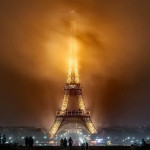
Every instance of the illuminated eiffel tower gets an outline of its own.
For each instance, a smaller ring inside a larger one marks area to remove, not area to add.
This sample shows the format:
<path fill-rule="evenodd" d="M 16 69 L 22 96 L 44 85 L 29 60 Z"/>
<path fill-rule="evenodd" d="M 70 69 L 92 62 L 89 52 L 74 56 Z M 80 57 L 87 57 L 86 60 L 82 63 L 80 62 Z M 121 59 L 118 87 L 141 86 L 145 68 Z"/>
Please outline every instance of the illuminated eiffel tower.
<path fill-rule="evenodd" d="M 96 129 L 93 124 L 90 117 L 90 112 L 86 110 L 85 105 L 85 103 L 82 94 L 82 87 L 80 86 L 80 82 L 79 78 L 78 69 L 77 58 L 76 54 L 77 48 L 76 48 L 75 25 L 75 19 L 76 15 L 73 11 L 71 14 L 71 27 L 70 46 L 70 53 L 68 71 L 67 76 L 67 80 L 66 84 L 64 88 L 64 96 L 62 104 L 60 110 L 56 112 L 56 118 L 49 132 L 50 134 L 50 138 L 53 139 L 56 134 L 62 129 L 64 125 L 71 123 L 79 123 L 83 128 L 87 130 L 87 132 L 93 134 L 97 132 Z M 76 110 L 72 109 L 69 108 L 69 101 L 73 100 L 72 99 L 73 97 L 78 104 L 78 105 Z"/>

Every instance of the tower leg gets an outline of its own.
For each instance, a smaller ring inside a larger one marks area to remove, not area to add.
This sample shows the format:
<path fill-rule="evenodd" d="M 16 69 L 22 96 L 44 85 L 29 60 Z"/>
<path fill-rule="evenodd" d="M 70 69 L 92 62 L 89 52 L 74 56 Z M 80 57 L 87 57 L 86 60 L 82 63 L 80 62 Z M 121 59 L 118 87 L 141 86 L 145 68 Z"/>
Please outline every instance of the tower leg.
<path fill-rule="evenodd" d="M 78 100 L 80 111 L 81 109 L 84 113 L 86 111 L 85 106 L 84 99 L 83 101 L 82 95 L 78 95 Z"/>
<path fill-rule="evenodd" d="M 59 128 L 63 120 L 63 118 L 61 118 L 57 117 L 51 128 L 49 132 L 50 134 L 50 139 L 53 139 Z"/>
<path fill-rule="evenodd" d="M 85 123 L 88 129 L 91 134 L 97 133 L 97 131 L 95 127 L 90 118 L 89 116 L 88 118 L 84 118 Z"/>
<path fill-rule="evenodd" d="M 63 101 L 61 108 L 62 113 L 63 112 L 67 109 L 68 105 L 68 103 L 69 95 L 66 95 L 65 93 Z"/>

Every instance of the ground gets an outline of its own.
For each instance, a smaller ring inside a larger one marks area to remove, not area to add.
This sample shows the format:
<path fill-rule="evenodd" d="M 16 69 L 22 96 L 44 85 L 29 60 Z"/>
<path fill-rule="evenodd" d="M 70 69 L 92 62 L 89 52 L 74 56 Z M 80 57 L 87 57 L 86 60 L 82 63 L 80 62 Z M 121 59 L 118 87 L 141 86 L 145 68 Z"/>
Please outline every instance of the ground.
<path fill-rule="evenodd" d="M 131 150 L 131 147 L 127 146 L 91 146 L 90 145 L 89 150 Z M 56 146 L 35 146 L 33 150 L 60 150 L 60 147 Z M 24 147 L 15 148 L 17 147 L 11 147 L 5 146 L 7 147 L 0 147 L 0 150 L 12 150 L 10 149 L 17 150 L 28 150 L 28 148 Z M 73 147 L 73 150 L 79 150 L 82 148 L 80 147 L 77 146 Z M 69 149 L 70 148 L 66 149 L 69 150 Z"/>

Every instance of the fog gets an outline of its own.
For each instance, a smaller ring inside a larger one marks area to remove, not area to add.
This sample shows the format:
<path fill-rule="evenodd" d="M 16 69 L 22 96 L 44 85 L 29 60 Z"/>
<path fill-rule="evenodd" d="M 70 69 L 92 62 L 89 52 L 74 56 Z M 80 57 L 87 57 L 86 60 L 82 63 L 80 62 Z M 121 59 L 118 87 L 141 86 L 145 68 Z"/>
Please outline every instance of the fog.
<path fill-rule="evenodd" d="M 150 73 L 149 69 L 150 63 L 150 46 L 149 42 L 150 36 L 150 1 L 132 0 L 126 0 L 122 1 L 118 0 L 71 0 L 57 0 L 53 1 L 43 0 L 32 0 L 28 1 L 24 0 L 15 0 L 11 1 L 7 0 L 0 0 L 0 125 L 20 125 L 37 126 L 49 128 L 55 119 L 55 111 L 59 109 L 61 105 L 63 97 L 63 89 L 66 79 L 69 46 L 69 19 L 68 15 L 71 10 L 75 11 L 78 15 L 77 28 L 78 59 L 80 80 L 83 87 L 83 95 L 85 99 L 87 109 L 91 111 L 92 119 L 97 127 L 105 125 L 111 126 L 114 125 L 140 125 L 144 124 L 149 125 L 150 121 L 149 117 L 150 113 Z"/>

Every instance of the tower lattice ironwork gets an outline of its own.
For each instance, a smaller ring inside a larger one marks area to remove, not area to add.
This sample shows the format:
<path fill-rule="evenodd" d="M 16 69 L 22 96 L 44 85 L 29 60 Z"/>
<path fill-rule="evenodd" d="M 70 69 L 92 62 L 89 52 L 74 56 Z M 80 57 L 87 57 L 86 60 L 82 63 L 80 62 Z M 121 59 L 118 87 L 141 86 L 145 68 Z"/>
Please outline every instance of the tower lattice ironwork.
<path fill-rule="evenodd" d="M 75 17 L 74 13 L 72 13 L 71 26 L 70 46 L 70 50 L 69 63 L 68 67 L 67 80 L 66 84 L 64 88 L 64 96 L 62 104 L 60 110 L 56 112 L 56 118 L 49 132 L 50 134 L 50 138 L 53 139 L 56 134 L 61 128 L 63 125 L 64 124 L 72 122 L 77 122 L 81 124 L 92 134 L 93 134 L 97 132 L 95 127 L 91 120 L 90 116 L 90 112 L 86 110 L 85 104 L 82 93 L 82 88 L 80 84 L 78 69 L 77 59 L 76 52 L 76 45 L 75 26 Z M 76 99 L 78 103 L 78 108 L 75 110 L 70 109 L 68 108 L 68 104 L 70 100 L 71 97 L 77 98 Z"/>

